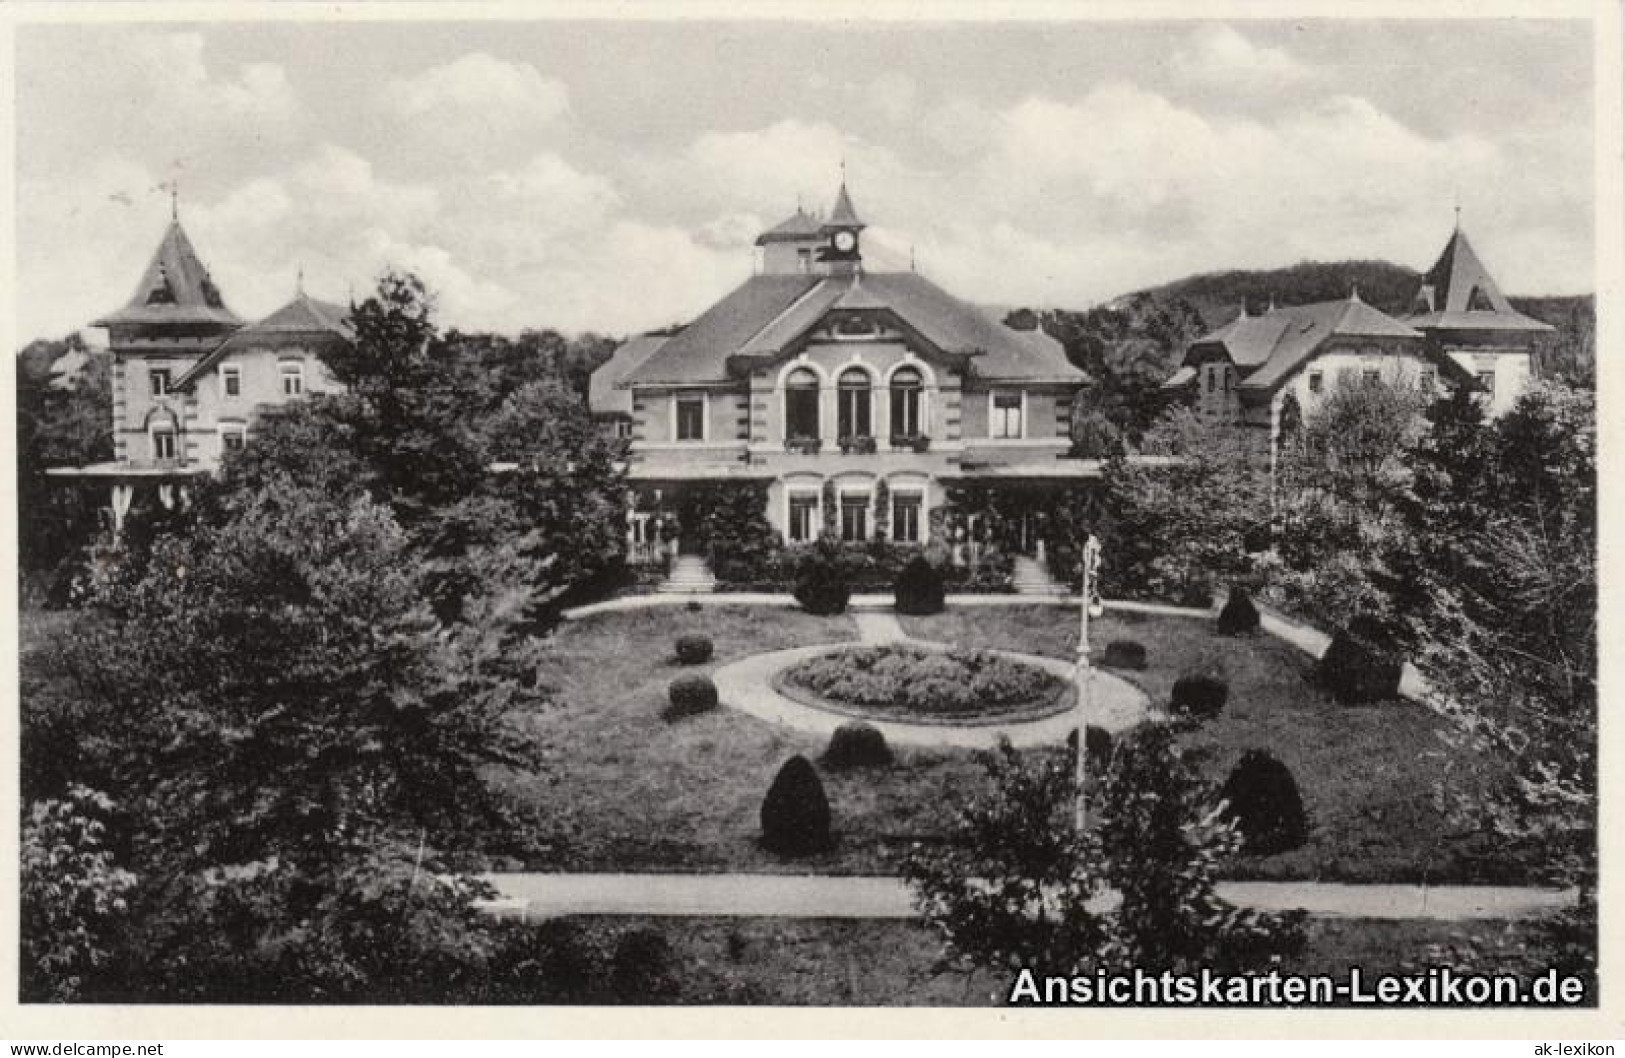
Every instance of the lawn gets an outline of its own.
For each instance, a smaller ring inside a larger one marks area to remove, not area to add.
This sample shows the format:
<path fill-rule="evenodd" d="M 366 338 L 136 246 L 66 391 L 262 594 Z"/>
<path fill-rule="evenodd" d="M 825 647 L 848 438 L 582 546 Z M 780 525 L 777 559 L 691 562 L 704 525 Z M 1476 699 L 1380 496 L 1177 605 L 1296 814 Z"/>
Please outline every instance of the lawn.
<path fill-rule="evenodd" d="M 707 672 L 752 653 L 818 643 L 855 641 L 857 628 L 849 617 L 819 618 L 791 609 L 709 606 L 698 612 L 666 607 L 604 614 L 564 624 L 552 637 L 544 682 L 555 691 L 553 706 L 528 718 L 546 758 L 538 773 L 498 775 L 497 781 L 541 820 L 536 833 L 501 866 L 543 870 L 733 870 L 892 873 L 896 853 L 930 832 L 940 803 L 982 774 L 967 754 L 899 751 L 897 765 L 880 771 L 822 772 L 836 820 L 837 848 L 828 854 L 795 861 L 782 860 L 757 848 L 760 802 L 781 763 L 797 752 L 817 761 L 826 740 L 780 728 L 728 709 L 672 723 L 661 719 L 668 683 L 680 673 Z M 687 668 L 673 658 L 673 641 L 684 632 L 710 635 L 716 647 L 712 662 Z"/>
<path fill-rule="evenodd" d="M 1010 981 L 990 973 L 937 972 L 935 966 L 943 951 L 936 935 L 923 924 L 899 920 L 716 918 L 588 917 L 566 920 L 580 940 L 598 951 L 613 951 L 619 939 L 636 930 L 659 934 L 670 947 L 669 971 L 676 984 L 668 1003 L 737 1005 L 974 1006 L 1003 1005 Z M 1344 974 L 1354 965 L 1368 975 L 1421 963 L 1429 945 L 1450 943 L 1467 935 L 1483 940 L 1500 939 L 1514 945 L 1525 937 L 1524 926 L 1488 921 L 1469 923 L 1340 919 L 1308 922 L 1306 951 L 1282 963 L 1282 972 Z M 613 1002 L 616 997 L 599 995 L 595 1002 Z M 652 997 L 627 997 L 633 1001 L 650 1002 Z"/>
<path fill-rule="evenodd" d="M 1346 881 L 1514 881 L 1481 839 L 1458 833 L 1435 801 L 1435 783 L 1458 776 L 1463 783 L 1474 781 L 1476 760 L 1442 742 L 1443 720 L 1422 706 L 1403 701 L 1351 707 L 1336 703 L 1307 680 L 1311 660 L 1297 648 L 1264 634 L 1241 639 L 1218 636 L 1210 620 L 1113 612 L 1091 623 L 1091 644 L 1096 662 L 1112 639 L 1135 639 L 1147 647 L 1148 668 L 1119 674 L 1141 686 L 1155 703 L 1166 704 L 1174 681 L 1184 672 L 1218 672 L 1230 683 L 1229 701 L 1222 715 L 1181 736 L 1182 745 L 1200 752 L 1209 777 L 1220 782 L 1246 749 L 1265 748 L 1283 761 L 1295 775 L 1310 819 L 1311 837 L 1305 847 L 1272 857 L 1243 859 L 1229 873 L 1247 878 L 1306 878 Z M 901 618 L 909 635 L 970 646 L 1019 650 L 1062 658 L 1073 657 L 1077 640 L 1077 612 L 1048 605 L 1001 608 L 955 608 L 937 616 Z"/>

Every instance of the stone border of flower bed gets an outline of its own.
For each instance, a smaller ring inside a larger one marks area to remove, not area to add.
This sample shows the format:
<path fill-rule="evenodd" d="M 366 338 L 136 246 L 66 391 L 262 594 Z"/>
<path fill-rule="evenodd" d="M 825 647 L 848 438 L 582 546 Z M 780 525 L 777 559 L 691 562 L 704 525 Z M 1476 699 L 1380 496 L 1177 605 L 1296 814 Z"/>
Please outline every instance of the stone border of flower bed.
<path fill-rule="evenodd" d="M 902 712 L 878 712 L 825 698 L 789 681 L 785 676 L 794 666 L 808 659 L 804 658 L 786 665 L 774 673 L 769 682 L 775 692 L 798 704 L 838 716 L 866 721 L 950 728 L 997 727 L 1003 725 L 1043 720 L 1071 711 L 1076 703 L 1076 687 L 1054 674 L 1031 664 L 1030 660 L 1019 653 L 991 649 L 985 651 L 1055 678 L 1060 685 L 1047 699 L 1008 710 L 943 716 L 933 716 Z M 948 654 L 950 647 L 909 639 L 908 646 Z M 814 658 L 858 648 L 856 644 L 838 644 Z"/>

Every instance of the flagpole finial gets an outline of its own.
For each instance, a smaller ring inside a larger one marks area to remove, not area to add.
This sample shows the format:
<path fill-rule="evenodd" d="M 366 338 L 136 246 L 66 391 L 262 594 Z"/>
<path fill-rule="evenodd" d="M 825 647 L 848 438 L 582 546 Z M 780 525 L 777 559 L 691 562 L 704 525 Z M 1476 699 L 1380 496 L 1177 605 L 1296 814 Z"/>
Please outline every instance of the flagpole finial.
<path fill-rule="evenodd" d="M 169 188 L 171 195 L 171 210 L 173 222 L 178 222 L 178 177 L 171 179 Z"/>
<path fill-rule="evenodd" d="M 304 296 L 303 275 L 303 267 L 301 262 L 298 266 L 296 274 L 296 296 Z"/>

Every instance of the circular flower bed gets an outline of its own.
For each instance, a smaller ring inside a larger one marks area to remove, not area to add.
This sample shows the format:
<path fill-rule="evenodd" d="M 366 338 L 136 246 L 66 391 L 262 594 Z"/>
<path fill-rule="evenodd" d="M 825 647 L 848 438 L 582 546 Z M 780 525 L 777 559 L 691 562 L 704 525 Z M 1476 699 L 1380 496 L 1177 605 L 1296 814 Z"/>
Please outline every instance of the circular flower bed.
<path fill-rule="evenodd" d="M 899 644 L 844 649 L 807 659 L 780 672 L 774 682 L 777 689 L 796 700 L 854 715 L 913 722 L 970 722 L 1035 718 L 1061 712 L 1071 704 L 1069 683 L 1048 672 L 1000 654 L 977 650 L 938 650 Z"/>

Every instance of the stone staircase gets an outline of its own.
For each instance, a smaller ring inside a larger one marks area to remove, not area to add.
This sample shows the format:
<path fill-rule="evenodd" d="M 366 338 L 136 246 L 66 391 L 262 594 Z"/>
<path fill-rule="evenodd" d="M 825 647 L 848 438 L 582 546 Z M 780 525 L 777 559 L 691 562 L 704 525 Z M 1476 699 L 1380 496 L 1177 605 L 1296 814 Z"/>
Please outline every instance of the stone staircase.
<path fill-rule="evenodd" d="M 704 559 L 695 555 L 680 555 L 673 562 L 669 576 L 658 590 L 663 594 L 708 594 L 715 591 L 716 580 Z"/>
<path fill-rule="evenodd" d="M 1045 566 L 1032 558 L 1017 556 L 1014 561 L 1012 576 L 1012 584 L 1017 594 L 1030 596 L 1061 597 L 1073 594 L 1069 589 L 1053 580 Z"/>

